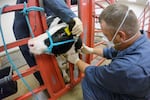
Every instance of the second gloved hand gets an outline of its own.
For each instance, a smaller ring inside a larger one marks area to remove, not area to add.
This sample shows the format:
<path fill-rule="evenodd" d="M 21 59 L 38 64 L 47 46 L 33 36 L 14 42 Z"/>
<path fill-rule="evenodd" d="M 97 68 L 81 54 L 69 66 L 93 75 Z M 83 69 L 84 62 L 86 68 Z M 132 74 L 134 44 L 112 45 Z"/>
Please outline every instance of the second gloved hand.
<path fill-rule="evenodd" d="M 73 53 L 75 54 L 71 54 L 67 56 L 67 60 L 71 63 L 76 65 L 76 64 L 80 59 L 79 58 L 79 54 L 77 53 Z"/>
<path fill-rule="evenodd" d="M 73 35 L 80 36 L 83 31 L 83 26 L 81 20 L 77 17 L 74 18 L 69 22 L 69 26 L 71 31 Z"/>
<path fill-rule="evenodd" d="M 85 54 L 92 54 L 94 50 L 92 49 L 94 48 L 89 47 L 84 44 L 83 45 L 81 49 L 81 52 Z"/>

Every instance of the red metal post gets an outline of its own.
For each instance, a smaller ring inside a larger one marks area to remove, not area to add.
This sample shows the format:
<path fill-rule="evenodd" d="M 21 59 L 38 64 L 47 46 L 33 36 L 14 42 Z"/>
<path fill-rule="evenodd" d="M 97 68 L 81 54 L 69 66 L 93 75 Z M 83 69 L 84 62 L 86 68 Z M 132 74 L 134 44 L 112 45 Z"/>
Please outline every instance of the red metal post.
<path fill-rule="evenodd" d="M 150 40 L 150 12 L 149 10 L 149 14 L 148 23 L 148 28 L 147 35 Z"/>
<path fill-rule="evenodd" d="M 144 30 L 145 21 L 146 11 L 147 8 L 144 8 L 143 15 L 142 20 L 143 18 L 142 23 L 142 30 Z"/>
<path fill-rule="evenodd" d="M 47 88 L 48 91 L 52 98 L 55 95 L 53 94 L 59 91 L 63 88 L 65 87 L 65 85 L 63 81 L 63 79 L 59 70 L 59 68 L 56 60 L 54 56 L 48 55 L 43 54 L 43 55 L 36 56 L 36 61 L 39 68 L 38 68 L 40 72 L 44 82 L 44 84 Z M 45 22 L 41 20 L 42 18 L 40 17 L 45 17 L 45 15 L 40 13 L 41 12 L 31 11 L 29 14 L 30 23 L 34 34 L 36 36 L 41 34 L 45 32 L 46 30 L 43 29 L 47 29 L 42 26 L 45 25 L 41 22 Z M 38 1 L 39 0 L 28 0 L 28 6 L 39 6 Z M 45 19 L 46 21 L 46 18 Z"/>
<path fill-rule="evenodd" d="M 83 30 L 84 28 L 83 33 L 83 42 L 88 46 L 93 47 L 94 45 L 94 19 L 93 15 L 95 15 L 94 12 L 95 8 L 94 10 L 94 6 L 95 0 L 81 0 L 79 1 L 80 9 L 79 14 L 83 23 Z M 91 59 L 92 59 L 92 55 L 87 55 L 85 61 L 86 59 L 86 62 L 90 63 Z"/>
<path fill-rule="evenodd" d="M 147 6 L 148 10 L 148 26 L 147 35 L 150 40 L 150 2 L 148 2 L 148 8 Z"/>
<path fill-rule="evenodd" d="M 115 0 L 109 0 L 111 4 L 115 3 Z"/>

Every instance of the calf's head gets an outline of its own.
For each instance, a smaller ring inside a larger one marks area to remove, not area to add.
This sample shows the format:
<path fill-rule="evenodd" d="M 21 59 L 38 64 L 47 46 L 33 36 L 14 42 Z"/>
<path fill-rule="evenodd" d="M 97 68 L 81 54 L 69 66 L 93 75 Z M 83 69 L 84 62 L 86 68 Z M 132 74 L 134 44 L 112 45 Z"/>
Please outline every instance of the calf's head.
<path fill-rule="evenodd" d="M 57 55 L 65 53 L 71 48 L 74 43 L 74 41 L 75 43 L 75 52 L 76 51 L 81 48 L 82 44 L 82 42 L 80 38 L 79 39 L 75 42 L 74 40 L 74 37 L 69 31 L 68 25 L 60 20 L 58 17 L 51 17 L 47 20 L 49 28 L 47 32 L 40 35 L 36 37 L 29 40 L 28 42 L 28 46 L 31 53 L 35 54 L 39 54 L 48 53 Z"/>

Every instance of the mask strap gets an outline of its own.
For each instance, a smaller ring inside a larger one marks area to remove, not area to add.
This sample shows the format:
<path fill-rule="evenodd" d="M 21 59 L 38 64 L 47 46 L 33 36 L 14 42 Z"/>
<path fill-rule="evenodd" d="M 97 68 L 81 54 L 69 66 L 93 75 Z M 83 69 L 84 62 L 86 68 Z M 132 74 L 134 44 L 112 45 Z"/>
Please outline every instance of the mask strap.
<path fill-rule="evenodd" d="M 113 42 L 116 37 L 117 34 L 124 23 L 130 11 L 129 7 L 128 9 L 125 16 L 124 17 L 120 25 L 115 33 L 115 34 L 112 39 L 111 42 Z"/>
<path fill-rule="evenodd" d="M 125 43 L 133 39 L 137 36 L 138 33 L 134 34 L 133 36 L 128 39 L 122 42 Z"/>

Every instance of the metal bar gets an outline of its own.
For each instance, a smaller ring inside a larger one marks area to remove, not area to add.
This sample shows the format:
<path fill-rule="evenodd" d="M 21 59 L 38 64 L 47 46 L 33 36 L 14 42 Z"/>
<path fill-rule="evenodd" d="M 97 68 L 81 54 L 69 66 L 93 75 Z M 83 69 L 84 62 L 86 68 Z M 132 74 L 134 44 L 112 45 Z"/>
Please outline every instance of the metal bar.
<path fill-rule="evenodd" d="M 34 66 L 34 67 L 29 68 L 26 70 L 21 72 L 21 75 L 24 77 L 29 75 L 32 74 L 37 71 L 38 66 Z M 14 81 L 20 79 L 18 75 L 16 74 L 15 73 L 12 77 Z"/>
<path fill-rule="evenodd" d="M 104 6 L 103 7 L 101 3 L 97 2 L 94 3 L 101 8 L 104 8 L 102 9 L 106 8 Z"/>
<path fill-rule="evenodd" d="M 105 1 L 110 2 L 110 4 L 116 3 L 115 2 L 115 0 L 107 0 Z"/>
<path fill-rule="evenodd" d="M 147 33 L 149 40 L 150 38 L 150 16 L 148 20 L 149 22 L 148 29 L 148 33 Z M 149 12 L 149 17 L 150 15 L 150 10 Z"/>
<path fill-rule="evenodd" d="M 94 43 L 94 47 L 98 46 L 102 44 L 105 44 L 105 41 L 100 41 L 102 42 L 99 42 L 95 44 Z"/>
<path fill-rule="evenodd" d="M 102 63 L 107 59 L 103 58 L 94 66 L 98 66 L 102 64 Z"/>
<path fill-rule="evenodd" d="M 7 49 L 9 49 L 19 46 L 26 44 L 27 44 L 27 43 L 29 39 L 30 38 L 23 38 L 25 39 L 21 39 L 16 41 L 12 43 L 10 43 L 6 45 L 7 47 Z M 4 46 L 1 46 L 0 48 L 0 52 L 4 51 Z"/>
<path fill-rule="evenodd" d="M 16 100 L 26 100 L 33 95 L 31 94 L 33 93 L 29 92 L 15 99 Z M 40 92 L 41 91 L 45 90 L 47 88 L 45 86 L 41 86 L 37 88 L 32 91 L 36 94 Z"/>
<path fill-rule="evenodd" d="M 94 20 L 93 15 L 95 15 L 95 8 L 94 3 L 95 5 L 95 0 L 80 0 L 79 3 L 79 5 L 81 5 L 79 9 L 80 9 L 80 16 L 83 23 L 83 30 L 84 28 L 83 36 L 83 42 L 88 46 L 89 46 L 93 47 L 94 43 L 93 44 L 94 38 Z M 92 55 L 87 55 L 85 59 L 86 59 L 86 62 L 90 63 L 92 58 Z"/>
<path fill-rule="evenodd" d="M 3 9 L 3 13 L 11 12 L 14 11 L 21 10 L 25 7 L 24 6 L 23 4 L 18 4 L 16 5 L 8 6 Z"/>

